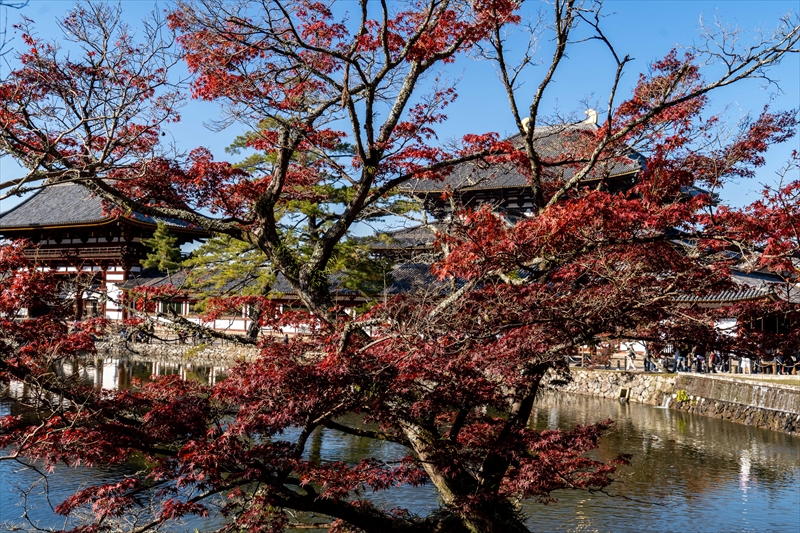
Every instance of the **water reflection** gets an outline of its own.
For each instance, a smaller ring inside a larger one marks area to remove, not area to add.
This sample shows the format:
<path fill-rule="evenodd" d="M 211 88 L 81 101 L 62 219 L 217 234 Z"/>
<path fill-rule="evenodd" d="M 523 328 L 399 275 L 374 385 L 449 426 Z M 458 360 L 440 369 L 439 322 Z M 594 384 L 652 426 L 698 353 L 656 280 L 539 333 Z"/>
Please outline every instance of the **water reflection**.
<path fill-rule="evenodd" d="M 614 496 L 563 491 L 555 495 L 560 501 L 545 508 L 529 503 L 524 506 L 536 531 L 800 531 L 800 441 L 797 437 L 684 413 L 635 404 L 581 397 L 544 397 L 531 421 L 539 430 L 551 426 L 553 407 L 558 409 L 561 427 L 611 418 L 617 421 L 615 428 L 602 442 L 601 446 L 593 455 L 605 461 L 620 453 L 633 454 L 631 467 L 622 467 L 617 482 L 607 491 Z"/>
<path fill-rule="evenodd" d="M 0 531 L 8 524 L 20 525 L 22 515 L 26 511 L 30 521 L 42 528 L 66 528 L 69 523 L 54 513 L 53 508 L 80 489 L 117 480 L 141 470 L 144 466 L 144 462 L 132 460 L 122 464 L 89 468 L 69 468 L 59 464 L 46 481 L 37 469 L 26 468 L 24 463 L 13 461 L 0 461 Z M 129 389 L 154 381 L 158 376 L 175 375 L 205 384 L 216 384 L 226 378 L 226 367 L 201 364 L 181 360 L 107 357 L 63 362 L 54 370 L 64 377 L 76 376 L 83 384 L 106 390 Z M 35 391 L 29 385 L 19 381 L 12 381 L 4 391 L 0 389 L 0 416 L 11 415 L 35 416 L 34 412 L 13 400 L 34 397 Z M 223 524 L 222 520 L 198 520 L 191 528 L 184 524 L 167 530 L 176 532 L 191 531 L 196 527 L 218 528 Z M 74 521 L 69 527 L 75 527 Z M 50 401 L 58 399 L 50 397 Z"/>
<path fill-rule="evenodd" d="M 193 380 L 205 385 L 215 384 L 227 378 L 227 367 L 201 364 L 175 359 L 154 360 L 107 357 L 103 358 L 79 360 L 61 362 L 56 370 L 62 377 L 76 376 L 85 384 L 99 389 L 114 390 L 127 390 L 154 381 L 158 376 L 177 375 L 184 379 Z M 3 395 L 13 399 L 29 397 L 32 392 L 27 384 L 13 380 Z"/>
<path fill-rule="evenodd" d="M 545 506 L 530 502 L 522 504 L 532 531 L 609 532 L 648 531 L 655 532 L 800 531 L 800 438 L 793 436 L 659 408 L 584 397 L 548 396 L 541 399 L 530 422 L 539 429 L 565 428 L 611 418 L 618 422 L 593 455 L 600 460 L 609 460 L 621 453 L 633 454 L 632 466 L 621 468 L 617 482 L 605 494 L 563 491 L 555 494 L 559 502 Z M 87 384 L 105 388 L 128 388 L 154 380 L 154 376 L 175 375 L 209 384 L 225 378 L 225 367 L 181 361 L 98 358 L 91 361 L 73 362 L 60 369 L 66 375 L 76 375 Z M 402 446 L 346 435 L 327 429 L 318 429 L 312 436 L 305 455 L 314 460 L 356 463 L 366 455 L 393 462 L 408 453 Z M 132 464 L 98 469 L 58 469 L 51 481 L 54 503 L 58 503 L 80 487 L 116 479 L 141 467 Z M 37 480 L 34 472 L 21 472 L 9 463 L 0 463 L 0 521 L 18 520 L 22 510 L 18 505 L 22 488 Z M 376 504 L 389 508 L 399 506 L 423 515 L 438 507 L 438 497 L 431 486 L 415 488 L 401 487 L 371 495 Z M 42 525 L 62 527 L 41 496 L 33 492 L 31 502 Z M 200 520 L 179 527 L 174 531 L 206 530 L 212 525 Z M 13 398 L 27 393 L 21 383 L 8 390 Z M 0 415 L 12 412 L 13 403 L 0 404 Z"/>

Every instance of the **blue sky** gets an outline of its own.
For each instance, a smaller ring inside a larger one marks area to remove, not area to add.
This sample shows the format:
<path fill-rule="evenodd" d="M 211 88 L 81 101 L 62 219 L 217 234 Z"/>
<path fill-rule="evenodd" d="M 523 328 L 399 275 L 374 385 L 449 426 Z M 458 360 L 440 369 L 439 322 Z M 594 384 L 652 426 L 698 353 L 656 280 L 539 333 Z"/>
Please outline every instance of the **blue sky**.
<path fill-rule="evenodd" d="M 638 74 L 652 61 L 662 57 L 673 47 L 692 44 L 698 39 L 701 15 L 710 23 L 716 16 L 727 24 L 749 31 L 758 28 L 769 29 L 775 26 L 780 16 L 791 10 L 800 10 L 800 0 L 758 1 L 751 0 L 714 2 L 666 0 L 610 0 L 605 2 L 604 12 L 610 15 L 604 22 L 605 31 L 622 56 L 627 54 L 636 59 L 627 67 L 617 99 L 624 99 L 636 83 Z M 504 94 L 491 64 L 461 58 L 444 73 L 452 80 L 458 80 L 458 100 L 446 110 L 450 120 L 438 129 L 442 140 L 469 133 L 498 132 L 502 135 L 513 133 L 514 126 Z M 585 107 L 582 102 L 588 99 L 604 106 L 614 67 L 611 57 L 596 41 L 573 46 L 545 97 L 544 113 L 557 108 L 562 111 L 581 113 Z M 748 81 L 712 94 L 713 109 L 732 123 L 748 113 L 757 114 L 770 100 L 774 109 L 797 109 L 800 105 L 800 54 L 785 59 L 772 73 L 780 83 L 781 93 L 773 86 L 765 88 L 758 81 Z M 222 132 L 211 132 L 202 125 L 214 119 L 219 110 L 214 103 L 191 102 L 182 112 L 183 122 L 170 126 L 170 133 L 184 151 L 202 145 L 210 149 L 219 160 L 227 158 L 224 149 L 239 131 L 233 128 Z M 735 205 L 741 205 L 756 198 L 762 183 L 775 182 L 775 172 L 787 159 L 792 150 L 800 148 L 800 142 L 796 136 L 789 143 L 773 147 L 769 152 L 767 165 L 759 171 L 758 178 L 730 186 L 722 194 L 723 199 Z M 60 35 L 54 21 L 73 5 L 72 1 L 32 0 L 21 11 L 7 11 L 9 26 L 23 15 L 36 21 L 40 37 Z M 161 9 L 169 8 L 169 2 L 155 3 L 151 0 L 121 0 L 128 22 L 133 28 L 156 5 Z M 0 179 L 5 180 L 20 174 L 21 170 L 6 157 L 0 160 Z M 542 72 L 534 69 L 519 94 L 530 98 Z M 549 8 L 545 3 L 531 2 L 527 9 Z M 7 199 L 0 208 L 3 212 L 17 202 Z M 20 43 L 9 30 L 11 48 Z M 8 66 L 2 65 L 3 72 L 7 72 Z"/>

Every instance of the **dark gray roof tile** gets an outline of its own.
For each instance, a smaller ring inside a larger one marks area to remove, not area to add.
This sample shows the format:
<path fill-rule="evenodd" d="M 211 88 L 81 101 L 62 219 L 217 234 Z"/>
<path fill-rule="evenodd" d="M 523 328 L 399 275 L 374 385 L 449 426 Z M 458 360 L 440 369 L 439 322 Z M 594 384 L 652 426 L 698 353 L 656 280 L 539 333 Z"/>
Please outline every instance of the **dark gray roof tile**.
<path fill-rule="evenodd" d="M 76 183 L 65 183 L 48 186 L 38 191 L 21 203 L 4 213 L 0 214 L 0 229 L 83 224 L 101 221 L 110 218 L 103 213 L 103 201 L 86 188 Z M 134 212 L 126 217 L 141 223 L 155 225 L 160 221 L 171 228 L 200 230 L 196 226 L 180 219 L 155 217 Z"/>
<path fill-rule="evenodd" d="M 396 265 L 391 274 L 393 281 L 391 285 L 386 289 L 386 293 L 390 295 L 395 294 L 405 294 L 423 291 L 429 293 L 434 293 L 445 294 L 452 290 L 450 278 L 441 280 L 431 273 L 431 265 L 426 263 L 405 263 Z M 455 289 L 464 286 L 465 280 L 456 277 L 455 284 Z"/>
<path fill-rule="evenodd" d="M 731 290 L 705 295 L 685 295 L 675 298 L 675 302 L 693 304 L 727 304 L 766 299 L 783 300 L 791 302 L 800 302 L 800 288 L 787 283 L 778 276 L 766 273 L 756 272 L 735 271 L 732 276 L 732 280 L 737 287 Z"/>
<path fill-rule="evenodd" d="M 170 285 L 177 287 L 183 286 L 186 282 L 188 271 L 184 270 L 168 275 L 164 272 L 156 269 L 145 269 L 141 271 L 133 273 L 129 279 L 119 285 L 120 288 L 128 290 L 140 287 L 148 287 L 153 288 Z"/>
<path fill-rule="evenodd" d="M 476 162 L 462 164 L 454 167 L 449 175 L 441 181 L 433 180 L 414 180 L 402 186 L 403 190 L 413 193 L 430 193 L 441 192 L 448 188 L 455 190 L 481 190 L 503 188 L 519 188 L 529 185 L 528 179 L 512 164 L 501 164 L 489 165 Z M 576 124 L 561 125 L 538 128 L 534 133 L 534 141 L 543 159 L 556 161 L 565 160 L 575 153 L 581 145 L 588 141 L 588 136 L 598 129 L 596 125 L 584 122 Z M 643 168 L 644 160 L 640 154 L 632 152 L 623 157 L 618 157 L 611 161 L 599 162 L 586 180 L 620 176 L 636 173 Z M 573 165 L 559 165 L 545 170 L 551 179 L 569 180 L 574 174 L 575 169 Z M 518 134 L 507 139 L 516 145 L 520 145 L 520 137 Z"/>
<path fill-rule="evenodd" d="M 34 194 L 21 203 L 6 212 L 0 214 L 0 228 L 49 226 L 84 223 L 100 221 L 107 217 L 103 214 L 102 201 L 99 197 L 94 196 L 83 186 L 71 183 L 48 186 Z"/>
<path fill-rule="evenodd" d="M 418 225 L 380 233 L 372 236 L 361 238 L 362 242 L 366 243 L 371 249 L 378 250 L 390 250 L 422 247 L 426 248 L 432 246 L 436 236 L 438 224 L 431 224 L 425 225 Z"/>

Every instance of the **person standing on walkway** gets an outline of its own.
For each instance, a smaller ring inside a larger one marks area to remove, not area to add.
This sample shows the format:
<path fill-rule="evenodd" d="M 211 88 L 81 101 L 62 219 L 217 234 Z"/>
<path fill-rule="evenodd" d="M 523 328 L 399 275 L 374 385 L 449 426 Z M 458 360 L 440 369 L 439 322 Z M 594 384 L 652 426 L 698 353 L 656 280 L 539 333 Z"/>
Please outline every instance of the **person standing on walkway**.
<path fill-rule="evenodd" d="M 644 367 L 644 372 L 656 372 L 656 366 L 653 360 L 649 347 L 647 343 L 644 344 L 645 352 L 643 361 Z"/>
<path fill-rule="evenodd" d="M 626 371 L 630 370 L 635 371 L 637 370 L 634 361 L 636 356 L 634 351 L 631 345 L 628 345 L 627 349 L 626 366 Z"/>
<path fill-rule="evenodd" d="M 701 349 L 697 351 L 695 357 L 696 373 L 705 373 L 705 350 L 701 348 Z"/>
<path fill-rule="evenodd" d="M 697 346 L 694 344 L 688 354 L 686 364 L 687 372 L 692 372 L 694 367 L 696 363 L 696 354 Z"/>
<path fill-rule="evenodd" d="M 660 354 L 661 356 L 659 361 L 664 372 L 672 373 L 676 371 L 677 362 L 676 358 L 677 348 L 672 344 L 666 344 Z"/>
<path fill-rule="evenodd" d="M 744 374 L 751 374 L 752 372 L 751 363 L 751 359 L 750 357 L 742 356 L 740 366 L 741 364 L 741 373 Z"/>
<path fill-rule="evenodd" d="M 718 373 L 721 369 L 720 365 L 721 361 L 721 354 L 719 350 L 709 350 L 708 354 L 709 358 L 707 363 L 708 367 L 708 371 L 711 373 Z"/>
<path fill-rule="evenodd" d="M 688 348 L 685 344 L 680 346 L 676 346 L 675 350 L 676 360 L 676 365 L 675 372 L 686 372 L 686 355 Z"/>

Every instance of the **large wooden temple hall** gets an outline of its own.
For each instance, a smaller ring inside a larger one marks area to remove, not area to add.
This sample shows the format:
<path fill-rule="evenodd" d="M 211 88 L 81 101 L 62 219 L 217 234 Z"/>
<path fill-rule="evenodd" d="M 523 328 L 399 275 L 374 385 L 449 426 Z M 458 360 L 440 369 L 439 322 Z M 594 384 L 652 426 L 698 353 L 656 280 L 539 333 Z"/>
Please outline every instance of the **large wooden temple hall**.
<path fill-rule="evenodd" d="M 0 237 L 7 239 L 27 238 L 33 245 L 25 253 L 38 266 L 64 275 L 64 280 L 70 282 L 71 297 L 76 303 L 76 317 L 100 316 L 113 320 L 126 318 L 124 308 L 120 305 L 122 292 L 119 286 L 133 274 L 141 270 L 140 263 L 149 251 L 142 241 L 152 237 L 159 220 L 165 223 L 182 244 L 209 236 L 205 230 L 176 219 L 160 219 L 134 212 L 123 215 L 111 215 L 104 207 L 101 199 L 79 184 L 65 183 L 43 188 L 16 206 L 0 215 Z M 76 292 L 81 292 L 81 298 L 74 298 Z"/>

